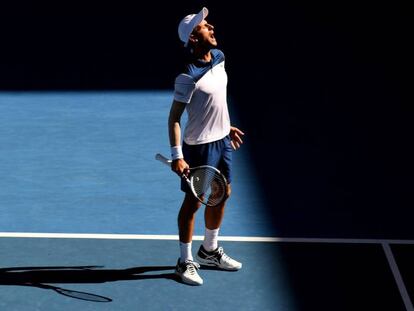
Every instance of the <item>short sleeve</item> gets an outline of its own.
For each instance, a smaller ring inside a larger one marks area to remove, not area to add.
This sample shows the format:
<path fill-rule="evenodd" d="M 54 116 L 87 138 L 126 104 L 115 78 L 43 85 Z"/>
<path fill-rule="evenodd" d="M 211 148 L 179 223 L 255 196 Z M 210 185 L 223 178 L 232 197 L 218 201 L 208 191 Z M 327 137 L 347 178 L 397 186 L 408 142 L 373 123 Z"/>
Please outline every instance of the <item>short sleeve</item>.
<path fill-rule="evenodd" d="M 185 74 L 182 74 L 178 75 L 175 81 L 174 94 L 174 99 L 177 101 L 185 103 L 189 103 L 191 100 L 193 93 L 195 89 L 195 83 L 191 76 Z"/>

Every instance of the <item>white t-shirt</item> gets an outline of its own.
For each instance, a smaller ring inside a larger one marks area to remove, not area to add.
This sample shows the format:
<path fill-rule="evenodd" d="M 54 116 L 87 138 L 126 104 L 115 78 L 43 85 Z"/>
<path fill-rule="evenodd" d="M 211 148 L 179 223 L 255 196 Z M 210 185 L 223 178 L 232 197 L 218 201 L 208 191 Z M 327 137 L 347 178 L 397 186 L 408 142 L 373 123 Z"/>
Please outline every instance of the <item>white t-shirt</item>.
<path fill-rule="evenodd" d="M 178 75 L 175 81 L 174 100 L 181 102 L 186 103 L 186 110 L 188 114 L 188 118 L 184 133 L 184 142 L 190 145 L 195 145 L 207 143 L 222 139 L 230 133 L 230 119 L 227 104 L 227 76 L 224 65 L 224 54 L 219 50 L 215 49 L 211 50 L 212 58 L 211 62 L 206 62 L 197 60 L 187 65 L 185 72 Z"/>

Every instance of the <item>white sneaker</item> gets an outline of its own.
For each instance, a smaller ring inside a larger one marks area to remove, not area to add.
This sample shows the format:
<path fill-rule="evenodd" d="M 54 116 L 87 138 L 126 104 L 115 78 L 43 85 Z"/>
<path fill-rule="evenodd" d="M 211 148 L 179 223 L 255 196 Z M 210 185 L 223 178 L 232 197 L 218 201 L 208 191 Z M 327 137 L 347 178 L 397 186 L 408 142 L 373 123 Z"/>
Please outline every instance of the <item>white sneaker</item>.
<path fill-rule="evenodd" d="M 197 254 L 197 260 L 201 265 L 210 266 L 214 266 L 224 270 L 228 270 L 233 271 L 240 270 L 243 264 L 233 259 L 224 253 L 224 251 L 222 247 L 217 248 L 215 251 L 209 252 L 204 249 L 203 245 L 201 245 L 199 250 Z"/>
<path fill-rule="evenodd" d="M 180 263 L 180 259 L 179 258 L 176 266 L 175 273 L 175 274 L 179 276 L 184 283 L 191 285 L 200 285 L 204 284 L 202 279 L 199 275 L 197 271 L 200 267 L 200 265 L 194 261 L 188 260 L 182 263 Z"/>

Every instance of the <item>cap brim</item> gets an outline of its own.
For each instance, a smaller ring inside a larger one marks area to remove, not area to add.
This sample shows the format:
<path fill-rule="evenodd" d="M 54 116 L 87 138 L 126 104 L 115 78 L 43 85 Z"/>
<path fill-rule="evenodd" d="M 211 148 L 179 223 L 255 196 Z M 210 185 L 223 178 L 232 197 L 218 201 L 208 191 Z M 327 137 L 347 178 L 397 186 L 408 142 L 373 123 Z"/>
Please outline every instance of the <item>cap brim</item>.
<path fill-rule="evenodd" d="M 205 7 L 203 7 L 201 11 L 195 16 L 191 22 L 192 24 L 192 29 L 193 29 L 198 25 L 207 17 L 209 12 L 207 8 Z M 186 47 L 188 46 L 188 41 L 183 45 Z"/>

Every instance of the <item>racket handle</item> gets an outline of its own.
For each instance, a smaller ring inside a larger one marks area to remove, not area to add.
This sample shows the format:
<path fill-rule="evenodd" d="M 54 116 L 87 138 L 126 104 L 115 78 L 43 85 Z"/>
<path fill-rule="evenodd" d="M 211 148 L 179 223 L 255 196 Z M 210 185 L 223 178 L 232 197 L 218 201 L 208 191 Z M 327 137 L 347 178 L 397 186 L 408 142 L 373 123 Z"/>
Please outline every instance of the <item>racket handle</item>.
<path fill-rule="evenodd" d="M 169 159 L 162 155 L 158 153 L 155 155 L 155 159 L 163 163 L 168 166 L 171 166 L 172 160 Z M 191 183 L 185 173 L 180 176 L 188 182 L 186 183 Z"/>
<path fill-rule="evenodd" d="M 168 166 L 171 166 L 172 160 L 169 159 L 158 153 L 155 155 L 155 159 L 163 163 Z"/>

